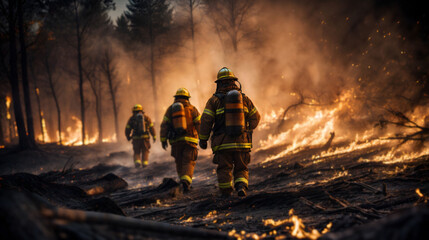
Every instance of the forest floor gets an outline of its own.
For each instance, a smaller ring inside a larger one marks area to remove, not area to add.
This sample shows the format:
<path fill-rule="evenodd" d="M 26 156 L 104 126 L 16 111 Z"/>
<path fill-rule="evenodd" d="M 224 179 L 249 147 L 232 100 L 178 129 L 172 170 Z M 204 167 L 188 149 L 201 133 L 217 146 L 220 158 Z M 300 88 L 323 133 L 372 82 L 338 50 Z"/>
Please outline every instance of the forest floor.
<path fill-rule="evenodd" d="M 202 152 L 197 161 L 192 189 L 186 195 L 179 191 L 174 161 L 168 152 L 157 150 L 151 153 L 149 166 L 144 169 L 137 169 L 133 167 L 131 146 L 109 143 L 99 145 L 68 147 L 51 144 L 41 145 L 39 151 L 16 151 L 10 148 L 0 149 L 0 211 L 6 213 L 1 221 L 0 236 L 27 239 L 37 236 L 48 239 L 186 239 L 192 236 L 197 238 L 266 239 L 295 239 L 299 238 L 350 239 L 428 239 L 429 155 L 385 164 L 379 161 L 370 161 L 371 156 L 389 151 L 390 145 L 370 147 L 319 157 L 322 148 L 306 148 L 270 161 L 264 161 L 267 157 L 282 152 L 283 146 L 252 152 L 252 161 L 249 166 L 250 176 L 248 197 L 231 196 L 223 199 L 218 193 L 215 166 L 208 151 Z M 82 218 L 59 214 L 57 209 L 69 209 L 82 210 L 86 213 L 97 212 L 111 213 L 100 218 L 89 215 Z M 126 223 L 131 218 L 146 221 L 144 227 L 139 223 Z M 161 222 L 172 225 L 152 226 L 152 222 Z M 25 224 L 39 222 L 30 228 Z M 202 231 L 189 234 L 194 229 Z M 341 146 L 331 145 L 332 150 Z M 19 230 L 19 225 L 28 230 Z M 177 229 L 173 226 L 186 226 Z M 116 219 L 117 215 L 126 217 Z"/>

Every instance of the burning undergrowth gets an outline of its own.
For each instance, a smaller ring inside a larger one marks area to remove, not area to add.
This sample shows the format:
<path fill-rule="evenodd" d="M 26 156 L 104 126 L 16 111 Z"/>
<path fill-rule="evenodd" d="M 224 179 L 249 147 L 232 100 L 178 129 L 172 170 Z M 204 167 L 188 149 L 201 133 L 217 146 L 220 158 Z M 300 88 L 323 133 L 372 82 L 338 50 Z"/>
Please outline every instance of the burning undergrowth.
<path fill-rule="evenodd" d="M 326 157 L 350 153 L 357 150 L 376 148 L 383 149 L 388 149 L 388 151 L 382 151 L 368 158 L 359 159 L 359 161 L 380 161 L 386 163 L 390 163 L 412 159 L 429 154 L 427 145 L 429 109 L 421 105 L 404 114 L 399 112 L 392 113 L 386 120 L 381 113 L 389 113 L 389 110 L 383 109 L 379 110 L 380 115 L 378 121 L 373 115 L 357 114 L 360 103 L 352 89 L 344 93 L 331 104 L 322 104 L 314 101 L 307 103 L 300 101 L 289 108 L 271 112 L 262 118 L 261 129 L 268 136 L 259 141 L 256 152 L 264 152 L 268 156 L 261 161 L 263 163 L 282 158 L 284 159 L 288 156 L 306 150 L 316 148 L 320 150 L 310 157 L 314 164 Z"/>

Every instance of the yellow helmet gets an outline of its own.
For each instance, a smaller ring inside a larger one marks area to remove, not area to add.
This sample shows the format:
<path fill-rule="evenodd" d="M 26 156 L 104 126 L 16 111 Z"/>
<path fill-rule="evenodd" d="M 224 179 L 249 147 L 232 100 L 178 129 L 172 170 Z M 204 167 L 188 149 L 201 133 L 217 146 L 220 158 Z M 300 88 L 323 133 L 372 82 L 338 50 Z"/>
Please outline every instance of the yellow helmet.
<path fill-rule="evenodd" d="M 215 82 L 223 80 L 236 80 L 238 79 L 230 69 L 226 67 L 222 67 L 224 68 L 220 69 L 217 75 L 217 80 Z"/>
<path fill-rule="evenodd" d="M 134 107 L 132 109 L 133 112 L 143 111 L 143 109 L 142 105 L 138 104 L 134 105 Z"/>
<path fill-rule="evenodd" d="M 175 92 L 177 93 L 173 96 L 176 97 L 181 96 L 190 98 L 191 97 L 189 91 L 185 88 L 180 88 Z"/>

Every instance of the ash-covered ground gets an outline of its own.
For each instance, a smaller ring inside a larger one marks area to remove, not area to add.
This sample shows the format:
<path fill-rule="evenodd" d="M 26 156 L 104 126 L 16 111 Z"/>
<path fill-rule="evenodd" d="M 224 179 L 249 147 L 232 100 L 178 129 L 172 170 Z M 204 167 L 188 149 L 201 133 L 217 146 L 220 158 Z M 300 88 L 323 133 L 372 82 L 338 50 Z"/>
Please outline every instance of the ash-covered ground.
<path fill-rule="evenodd" d="M 389 152 L 392 146 L 388 144 L 363 147 L 342 152 L 342 145 L 329 142 L 329 146 L 300 149 L 277 158 L 270 159 L 288 146 L 280 146 L 252 152 L 252 161 L 250 165 L 250 189 L 246 198 L 235 196 L 223 198 L 218 194 L 215 166 L 211 161 L 210 151 L 202 151 L 197 161 L 192 189 L 187 195 L 179 191 L 173 158 L 166 152 L 155 150 L 151 153 L 149 166 L 144 169 L 135 169 L 132 164 L 131 148 L 127 145 L 109 144 L 75 147 L 62 147 L 54 145 L 41 145 L 41 151 L 17 152 L 7 148 L 1 150 L 0 172 L 2 176 L 0 182 L 2 209 L 10 219 L 19 214 L 19 210 L 12 210 L 14 204 L 23 201 L 19 206 L 36 204 L 38 210 L 46 208 L 74 209 L 110 213 L 127 217 L 201 229 L 208 229 L 225 232 L 229 238 L 268 239 L 290 239 L 299 238 L 316 239 L 322 236 L 328 239 L 391 239 L 395 236 L 399 239 L 427 239 L 428 231 L 424 226 L 428 224 L 429 166 L 429 156 L 425 155 L 415 158 L 404 158 L 387 163 L 371 160 L 373 156 Z M 54 238 L 107 239 L 179 239 L 184 237 L 180 232 L 167 234 L 160 231 L 144 231 L 119 225 L 112 227 L 110 222 L 77 221 L 73 218 L 61 221 L 51 219 L 44 214 L 40 215 L 25 210 L 27 220 L 44 222 L 43 228 Z M 20 237 L 24 239 L 26 235 L 13 235 L 13 226 L 24 224 L 21 219 L 19 224 L 12 221 L 5 223 L 1 232 L 5 237 Z M 33 227 L 21 231 L 30 233 L 37 230 Z M 29 197 L 15 196 L 15 192 Z"/>

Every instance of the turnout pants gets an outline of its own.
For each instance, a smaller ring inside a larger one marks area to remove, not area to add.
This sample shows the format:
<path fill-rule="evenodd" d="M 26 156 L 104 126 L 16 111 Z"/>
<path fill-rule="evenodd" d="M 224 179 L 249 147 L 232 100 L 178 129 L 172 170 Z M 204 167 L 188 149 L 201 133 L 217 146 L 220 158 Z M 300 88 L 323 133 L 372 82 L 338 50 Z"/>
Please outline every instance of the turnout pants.
<path fill-rule="evenodd" d="M 233 186 L 239 183 L 243 183 L 247 189 L 248 185 L 248 177 L 249 175 L 247 166 L 250 162 L 250 152 L 244 151 L 234 151 L 229 150 L 225 151 L 220 151 L 216 152 L 213 161 L 217 165 L 217 173 L 219 186 L 221 193 L 231 193 L 233 190 Z"/>
<path fill-rule="evenodd" d="M 132 144 L 133 144 L 134 158 L 134 162 L 136 167 L 141 167 L 139 166 L 146 167 L 148 164 L 148 159 L 149 155 L 150 143 L 149 139 L 133 139 Z"/>
<path fill-rule="evenodd" d="M 183 140 L 172 145 L 172 150 L 171 155 L 175 158 L 176 168 L 180 180 L 184 180 L 191 184 L 192 182 L 193 174 L 196 161 L 198 155 L 198 151 L 196 147 L 192 146 Z"/>

